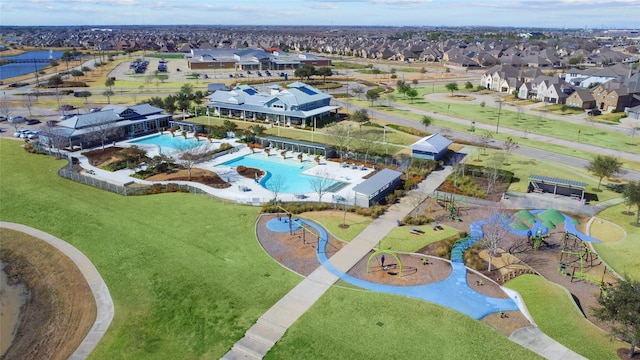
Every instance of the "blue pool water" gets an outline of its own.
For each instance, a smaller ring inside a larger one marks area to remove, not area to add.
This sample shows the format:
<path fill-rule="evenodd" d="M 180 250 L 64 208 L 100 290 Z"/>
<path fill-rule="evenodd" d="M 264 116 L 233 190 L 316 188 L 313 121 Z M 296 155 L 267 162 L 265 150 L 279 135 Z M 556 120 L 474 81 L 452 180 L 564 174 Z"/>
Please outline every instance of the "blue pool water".
<path fill-rule="evenodd" d="M 301 163 L 297 160 L 291 159 L 283 159 L 280 156 L 272 155 L 267 158 L 264 153 L 260 153 L 246 156 L 223 163 L 222 165 L 232 167 L 243 166 L 262 169 L 268 173 L 262 178 L 260 182 L 262 186 L 272 191 L 272 187 L 279 177 L 282 181 L 282 185 L 279 192 L 291 194 L 302 193 L 311 193 L 316 192 L 309 181 L 316 177 L 300 173 L 315 166 L 315 163 L 309 161 Z M 331 180 L 331 186 L 337 186 L 343 183 L 337 181 Z"/>
<path fill-rule="evenodd" d="M 194 138 L 185 139 L 181 136 L 161 135 L 157 134 L 143 139 L 129 141 L 133 144 L 148 144 L 155 145 L 160 147 L 161 153 L 169 153 L 174 152 L 178 150 L 190 149 L 204 144 L 206 142 L 202 141 L 197 142 Z"/>

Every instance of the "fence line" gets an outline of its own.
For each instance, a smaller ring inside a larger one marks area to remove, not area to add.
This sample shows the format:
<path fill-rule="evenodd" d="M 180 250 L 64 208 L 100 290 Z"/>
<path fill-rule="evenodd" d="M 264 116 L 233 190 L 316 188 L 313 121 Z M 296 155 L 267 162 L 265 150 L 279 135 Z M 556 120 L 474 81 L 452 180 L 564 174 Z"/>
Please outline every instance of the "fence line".
<path fill-rule="evenodd" d="M 139 196 L 171 192 L 187 192 L 214 201 L 225 203 L 230 202 L 209 193 L 197 187 L 186 184 L 172 183 L 147 185 L 141 184 L 135 184 L 135 186 L 128 186 L 125 184 L 117 184 L 99 179 L 94 177 L 85 175 L 69 169 L 67 166 L 58 171 L 59 175 L 64 178 L 80 183 L 124 196 Z"/>

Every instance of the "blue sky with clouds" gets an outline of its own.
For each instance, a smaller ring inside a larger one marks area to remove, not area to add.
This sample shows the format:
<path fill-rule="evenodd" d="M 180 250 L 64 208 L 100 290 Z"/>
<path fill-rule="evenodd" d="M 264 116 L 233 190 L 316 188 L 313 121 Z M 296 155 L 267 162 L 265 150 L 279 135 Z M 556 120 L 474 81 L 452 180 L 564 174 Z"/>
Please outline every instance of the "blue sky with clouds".
<path fill-rule="evenodd" d="M 143 25 L 164 24 L 243 25 L 361 25 L 392 26 L 457 26 L 474 25 L 573 28 L 640 28 L 640 0 L 513 0 L 509 1 L 465 0 L 163 0 L 0 0 L 0 25 Z"/>

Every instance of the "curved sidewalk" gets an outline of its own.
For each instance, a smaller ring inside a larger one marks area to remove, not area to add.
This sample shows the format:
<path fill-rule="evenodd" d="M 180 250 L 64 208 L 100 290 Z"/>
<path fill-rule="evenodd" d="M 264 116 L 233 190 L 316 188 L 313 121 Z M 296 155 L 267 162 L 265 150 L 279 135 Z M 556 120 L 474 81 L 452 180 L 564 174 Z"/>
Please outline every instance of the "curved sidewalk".
<path fill-rule="evenodd" d="M 97 345 L 107 330 L 114 316 L 114 306 L 106 284 L 95 267 L 87 257 L 81 252 L 70 244 L 58 238 L 39 230 L 25 225 L 8 222 L 0 222 L 0 227 L 22 232 L 29 235 L 37 238 L 50 244 L 70 258 L 77 266 L 85 278 L 93 294 L 96 304 L 96 320 L 83 340 L 78 347 L 68 359 L 78 360 L 87 358 Z"/>

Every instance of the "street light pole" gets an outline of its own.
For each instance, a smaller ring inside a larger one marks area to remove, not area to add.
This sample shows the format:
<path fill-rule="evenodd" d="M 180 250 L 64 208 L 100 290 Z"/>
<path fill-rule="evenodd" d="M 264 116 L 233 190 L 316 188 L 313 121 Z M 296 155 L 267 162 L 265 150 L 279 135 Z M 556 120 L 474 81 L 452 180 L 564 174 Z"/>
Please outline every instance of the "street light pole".
<path fill-rule="evenodd" d="M 499 109 L 498 113 L 496 129 L 496 134 L 498 134 L 499 130 L 499 124 L 501 112 L 502 103 L 502 99 L 499 99 L 495 101 L 497 101 L 499 105 Z"/>

